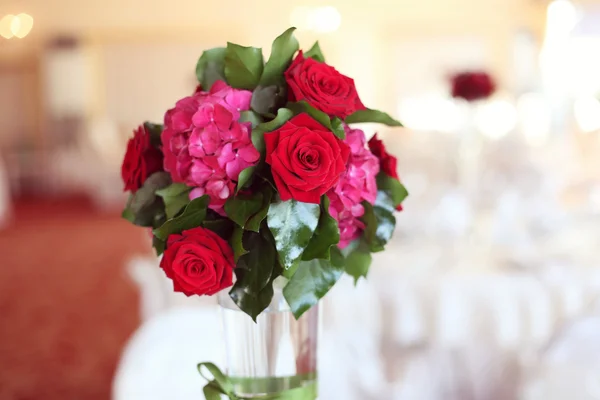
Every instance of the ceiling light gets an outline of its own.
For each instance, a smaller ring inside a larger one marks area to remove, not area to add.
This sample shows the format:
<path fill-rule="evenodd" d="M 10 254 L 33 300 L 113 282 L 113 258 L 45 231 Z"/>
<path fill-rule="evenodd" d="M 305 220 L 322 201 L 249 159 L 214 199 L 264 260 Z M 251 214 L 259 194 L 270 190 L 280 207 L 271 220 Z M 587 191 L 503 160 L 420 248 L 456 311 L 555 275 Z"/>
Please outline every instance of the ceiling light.
<path fill-rule="evenodd" d="M 16 18 L 14 15 L 10 14 L 5 16 L 0 20 L 0 35 L 4 38 L 9 39 L 13 37 L 14 35 L 12 31 L 13 20 Z"/>
<path fill-rule="evenodd" d="M 290 18 L 291 24 L 301 30 L 311 31 L 321 33 L 335 32 L 341 24 L 341 16 L 339 12 L 336 8 L 331 6 L 317 7 L 311 7 L 301 6 L 293 9 Z"/>
<path fill-rule="evenodd" d="M 25 13 L 21 13 L 14 18 L 11 24 L 11 30 L 14 36 L 18 38 L 23 38 L 29 34 L 33 26 L 33 18 L 29 15 Z"/>

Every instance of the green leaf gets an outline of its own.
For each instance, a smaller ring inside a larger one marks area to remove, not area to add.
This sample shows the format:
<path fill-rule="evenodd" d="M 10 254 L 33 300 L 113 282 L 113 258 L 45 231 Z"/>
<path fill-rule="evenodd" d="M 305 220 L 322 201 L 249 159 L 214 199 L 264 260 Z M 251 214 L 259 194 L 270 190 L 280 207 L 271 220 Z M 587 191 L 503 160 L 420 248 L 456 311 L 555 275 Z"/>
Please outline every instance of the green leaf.
<path fill-rule="evenodd" d="M 262 51 L 260 48 L 246 47 L 228 42 L 225 55 L 224 73 L 228 84 L 235 88 L 251 90 L 257 86 L 263 72 L 264 65 Z"/>
<path fill-rule="evenodd" d="M 248 251 L 244 248 L 243 244 L 243 240 L 244 230 L 236 224 L 233 229 L 233 232 L 231 236 L 230 243 L 234 253 L 234 257 L 236 264 L 240 257 L 248 253 Z"/>
<path fill-rule="evenodd" d="M 163 240 L 167 239 L 169 235 L 180 233 L 185 230 L 191 229 L 200 226 L 206 217 L 207 209 L 210 199 L 208 195 L 204 195 L 191 201 L 180 215 L 174 218 L 167 220 L 161 227 L 154 230 L 154 235 Z"/>
<path fill-rule="evenodd" d="M 320 213 L 320 206 L 316 204 L 303 203 L 292 199 L 288 201 L 279 201 L 270 205 L 267 216 L 267 224 L 274 238 L 276 246 L 282 266 L 286 269 L 290 268 L 297 259 L 300 258 L 305 249 L 308 245 L 318 224 Z"/>
<path fill-rule="evenodd" d="M 224 66 L 224 61 L 226 49 L 224 48 L 215 48 L 204 51 L 198 61 L 196 68 L 196 74 L 197 78 L 200 83 L 203 90 L 209 90 L 216 81 L 220 80 L 225 81 Z"/>
<path fill-rule="evenodd" d="M 331 120 L 331 121 L 332 132 L 339 138 L 343 141 L 346 137 L 343 121 L 340 118 L 336 117 Z"/>
<path fill-rule="evenodd" d="M 280 108 L 277 113 L 277 116 L 272 120 L 268 122 L 263 123 L 257 126 L 252 132 L 252 141 L 255 147 L 260 153 L 264 155 L 265 150 L 264 133 L 270 132 L 279 128 L 287 122 L 294 115 L 292 111 L 286 108 Z"/>
<path fill-rule="evenodd" d="M 263 203 L 263 195 L 260 191 L 253 194 L 238 194 L 237 196 L 229 198 L 226 202 L 224 208 L 228 217 L 238 225 L 243 228 L 246 226 L 248 219 L 260 211 Z"/>
<path fill-rule="evenodd" d="M 256 321 L 257 316 L 269 306 L 273 296 L 273 289 L 272 282 L 280 274 L 281 270 L 277 261 L 276 251 L 272 241 L 273 240 L 267 232 L 261 234 L 249 232 L 246 232 L 243 246 L 252 250 L 239 258 L 235 269 L 236 281 L 232 289 L 229 294 L 238 307 Z"/>
<path fill-rule="evenodd" d="M 316 41 L 312 47 L 306 52 L 304 54 L 305 57 L 314 59 L 316 61 L 324 63 L 325 59 L 323 55 L 320 47 L 318 41 Z"/>
<path fill-rule="evenodd" d="M 276 85 L 264 86 L 259 85 L 253 92 L 251 103 L 251 108 L 259 114 L 264 115 L 273 114 L 286 103 L 286 93 L 285 87 Z"/>
<path fill-rule="evenodd" d="M 174 183 L 163 189 L 156 191 L 156 195 L 162 197 L 165 207 L 167 218 L 173 218 L 190 202 L 189 197 L 189 193 L 192 188 L 182 183 Z"/>
<path fill-rule="evenodd" d="M 383 192 L 378 192 L 378 199 L 375 206 L 363 201 L 364 212 L 362 219 L 365 225 L 364 236 L 366 242 L 369 246 L 370 252 L 376 252 L 383 251 L 384 247 L 391 238 L 396 224 L 396 220 L 393 214 L 394 210 L 394 206 L 390 197 Z"/>
<path fill-rule="evenodd" d="M 389 176 L 382 172 L 381 172 L 376 176 L 378 190 L 383 190 L 390 196 L 395 208 L 399 205 L 405 200 L 409 193 L 402 183 L 396 179 Z"/>
<path fill-rule="evenodd" d="M 161 140 L 161 136 L 163 129 L 163 125 L 161 124 L 156 124 L 146 121 L 144 125 L 147 131 L 148 131 L 150 135 L 151 143 L 153 146 L 157 147 L 161 146 L 162 142 Z"/>
<path fill-rule="evenodd" d="M 132 196 L 129 204 L 128 209 L 135 215 L 141 213 L 144 209 L 148 209 L 154 204 L 156 200 L 156 196 L 154 190 L 150 187 L 146 187 L 144 186 L 136 191 Z"/>
<path fill-rule="evenodd" d="M 166 244 L 165 241 L 164 241 L 160 239 L 155 236 L 153 236 L 152 241 L 152 245 L 156 251 L 156 255 L 159 256 L 164 253 L 165 248 Z"/>
<path fill-rule="evenodd" d="M 283 80 L 283 74 L 290 64 L 294 55 L 299 48 L 299 44 L 297 40 L 294 36 L 294 32 L 296 28 L 293 27 L 288 29 L 273 41 L 270 57 L 265 66 L 260 82 L 264 86 L 274 84 Z"/>
<path fill-rule="evenodd" d="M 401 123 L 390 116 L 386 113 L 377 110 L 369 109 L 359 110 L 355 112 L 346 118 L 345 121 L 347 124 L 356 123 L 379 123 L 384 124 L 390 126 L 403 126 Z"/>
<path fill-rule="evenodd" d="M 314 119 L 322 125 L 329 130 L 333 131 L 331 120 L 327 114 L 313 107 L 304 101 L 299 101 L 301 102 L 289 103 L 288 102 L 287 107 L 293 111 L 295 115 L 303 113 L 307 113 Z M 345 138 L 345 132 L 344 135 Z"/>
<path fill-rule="evenodd" d="M 245 229 L 256 232 L 259 232 L 263 220 L 266 218 L 273 195 L 273 191 L 270 186 L 266 186 L 262 189 L 263 197 L 262 205 L 260 210 L 248 219 L 245 226 Z"/>
<path fill-rule="evenodd" d="M 122 213 L 122 217 L 135 225 L 143 227 L 156 227 L 163 223 L 165 218 L 165 214 L 163 201 L 155 195 L 152 189 L 147 187 L 142 187 L 135 193 L 130 195 L 125 209 Z"/>
<path fill-rule="evenodd" d="M 333 265 L 345 269 L 345 258 L 338 247 L 335 246 L 330 249 L 331 256 L 330 261 Z"/>
<path fill-rule="evenodd" d="M 347 254 L 345 262 L 345 269 L 346 273 L 355 278 L 355 283 L 362 277 L 366 277 L 368 273 L 371 263 L 372 259 L 371 254 L 367 248 L 361 243 L 359 246 Z"/>
<path fill-rule="evenodd" d="M 172 180 L 168 172 L 156 172 L 148 177 L 144 183 L 143 188 L 146 188 L 152 191 L 153 193 L 158 190 L 165 188 L 171 184 Z"/>
<path fill-rule="evenodd" d="M 255 166 L 250 166 L 241 171 L 238 177 L 238 182 L 236 190 L 236 194 L 252 181 L 255 171 L 257 167 Z"/>
<path fill-rule="evenodd" d="M 289 280 L 290 279 L 291 279 L 297 270 L 302 260 L 301 258 L 296 259 L 290 268 L 286 269 L 283 269 L 282 273 L 282 277 L 283 276 Z"/>
<path fill-rule="evenodd" d="M 121 215 L 121 217 L 132 223 L 134 223 L 135 219 L 135 215 L 131 209 L 130 206 L 131 200 L 132 202 L 133 195 L 130 195 L 126 206 Z"/>
<path fill-rule="evenodd" d="M 231 237 L 234 226 L 231 220 L 224 218 L 214 220 L 205 220 L 202 224 L 203 227 L 212 231 L 216 233 L 225 240 L 227 240 Z"/>
<path fill-rule="evenodd" d="M 340 239 L 340 233 L 338 223 L 329 213 L 330 199 L 326 196 L 322 196 L 322 202 L 321 213 L 319 219 L 319 223 L 315 232 L 304 252 L 302 256 L 302 260 L 306 261 L 314 259 L 330 259 L 330 248 L 338 244 Z"/>
<path fill-rule="evenodd" d="M 253 128 L 254 128 L 264 121 L 262 119 L 256 112 L 249 110 L 240 113 L 240 117 L 239 122 L 250 122 L 252 127 Z"/>
<path fill-rule="evenodd" d="M 329 260 L 314 260 L 301 262 L 296 272 L 292 278 L 283 289 L 283 294 L 293 313 L 295 318 L 298 319 L 321 299 L 335 284 L 344 272 L 344 267 L 333 265 Z"/>

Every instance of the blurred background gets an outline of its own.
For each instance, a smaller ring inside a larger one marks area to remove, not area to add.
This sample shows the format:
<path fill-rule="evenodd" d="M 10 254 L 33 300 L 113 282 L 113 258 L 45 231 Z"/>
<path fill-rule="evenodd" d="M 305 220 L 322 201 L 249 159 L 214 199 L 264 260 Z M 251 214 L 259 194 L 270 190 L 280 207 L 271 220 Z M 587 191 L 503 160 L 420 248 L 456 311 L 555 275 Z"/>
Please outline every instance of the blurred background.
<path fill-rule="evenodd" d="M 340 281 L 323 306 L 323 337 L 321 343 L 321 399 L 497 400 L 600 399 L 600 93 L 600 0 L 335 0 L 325 1 L 157 0 L 1 0 L 0 7 L 0 248 L 3 259 L 0 275 L 0 399 L 200 399 L 203 380 L 195 373 L 196 362 L 223 357 L 213 344 L 221 341 L 213 299 L 190 300 L 172 293 L 151 252 L 147 234 L 118 217 L 125 200 L 119 173 L 126 142 L 133 129 L 145 120 L 161 122 L 165 111 L 196 88 L 195 64 L 202 51 L 228 41 L 270 49 L 271 40 L 291 25 L 297 26 L 301 47 L 308 48 L 317 38 L 329 63 L 354 79 L 365 105 L 387 111 L 404 122 L 402 130 L 363 125 L 368 136 L 377 131 L 399 160 L 400 176 L 411 193 L 398 220 L 397 230 L 389 249 L 375 257 L 368 282 Z M 451 97 L 450 78 L 455 72 L 485 71 L 496 79 L 497 91 L 491 98 L 472 103 Z"/>

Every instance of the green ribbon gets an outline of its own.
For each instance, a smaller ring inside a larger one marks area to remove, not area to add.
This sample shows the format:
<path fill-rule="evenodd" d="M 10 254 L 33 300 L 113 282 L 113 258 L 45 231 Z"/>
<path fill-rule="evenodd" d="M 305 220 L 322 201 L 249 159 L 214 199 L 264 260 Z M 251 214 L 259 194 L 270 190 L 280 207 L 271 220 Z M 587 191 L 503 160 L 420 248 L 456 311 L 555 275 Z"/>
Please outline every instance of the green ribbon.
<path fill-rule="evenodd" d="M 212 363 L 205 362 L 198 364 L 198 371 L 208 383 L 203 390 L 206 400 L 221 400 L 221 395 L 225 395 L 231 400 L 315 400 L 317 397 L 317 383 L 312 383 L 305 386 L 301 386 L 291 389 L 282 390 L 275 393 L 268 393 L 273 388 L 275 383 L 286 382 L 289 386 L 298 385 L 305 381 L 316 381 L 316 374 L 299 375 L 283 378 L 231 378 L 222 373 L 220 369 Z M 233 387 L 237 385 L 241 385 L 253 392 L 267 392 L 267 394 L 251 397 L 246 397 L 238 396 L 235 392 Z M 203 367 L 213 376 L 212 380 L 204 374 Z"/>

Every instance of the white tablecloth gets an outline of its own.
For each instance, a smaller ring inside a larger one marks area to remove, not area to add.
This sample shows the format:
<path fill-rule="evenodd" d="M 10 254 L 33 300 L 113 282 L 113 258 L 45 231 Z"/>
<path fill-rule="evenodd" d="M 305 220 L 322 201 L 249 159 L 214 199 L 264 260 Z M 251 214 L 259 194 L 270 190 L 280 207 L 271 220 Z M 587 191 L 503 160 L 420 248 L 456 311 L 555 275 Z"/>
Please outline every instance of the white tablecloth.
<path fill-rule="evenodd" d="M 549 383 L 581 391 L 580 400 L 586 400 L 585 387 L 596 383 L 582 372 L 578 379 L 556 379 L 557 371 L 589 368 L 589 363 L 575 357 L 582 336 L 600 338 L 600 322 L 594 325 L 594 305 L 600 290 L 600 270 L 575 271 L 557 267 L 538 274 L 515 271 L 491 271 L 479 272 L 460 270 L 443 274 L 428 272 L 426 267 L 407 269 L 399 266 L 410 262 L 410 255 L 391 252 L 376 254 L 368 281 L 360 281 L 356 288 L 351 279 L 341 279 L 323 304 L 323 335 L 320 345 L 320 399 L 361 399 L 459 400 L 563 399 Z M 130 269 L 141 288 L 143 317 L 146 321 L 126 348 L 115 381 L 114 400 L 191 399 L 202 398 L 201 389 L 204 382 L 194 368 L 199 361 L 223 362 L 219 325 L 214 299 L 189 299 L 173 292 L 155 260 L 132 260 Z M 600 348 L 594 348 L 583 355 L 600 360 Z M 436 263 L 436 254 L 431 253 L 430 263 Z M 583 328 L 579 325 L 586 320 L 591 321 Z"/>

